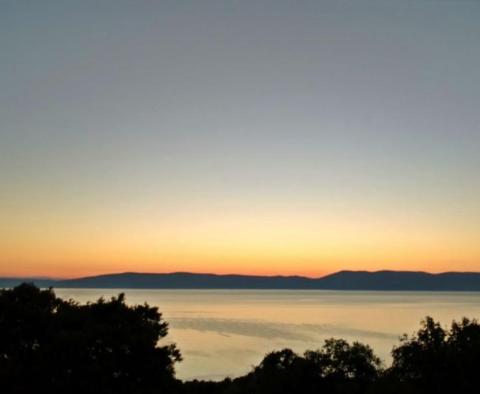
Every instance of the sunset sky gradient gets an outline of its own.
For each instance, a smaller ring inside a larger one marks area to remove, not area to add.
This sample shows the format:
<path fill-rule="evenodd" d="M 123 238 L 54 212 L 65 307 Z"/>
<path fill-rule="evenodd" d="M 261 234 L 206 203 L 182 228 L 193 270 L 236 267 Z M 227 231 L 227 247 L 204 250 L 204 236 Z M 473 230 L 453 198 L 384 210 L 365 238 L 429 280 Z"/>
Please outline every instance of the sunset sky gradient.
<path fill-rule="evenodd" d="M 480 1 L 117 1 L 2 1 L 0 11 L 0 275 L 71 277 L 123 271 L 160 272 L 182 271 L 255 274 L 293 274 L 317 276 L 344 269 L 454 271 L 480 271 Z"/>

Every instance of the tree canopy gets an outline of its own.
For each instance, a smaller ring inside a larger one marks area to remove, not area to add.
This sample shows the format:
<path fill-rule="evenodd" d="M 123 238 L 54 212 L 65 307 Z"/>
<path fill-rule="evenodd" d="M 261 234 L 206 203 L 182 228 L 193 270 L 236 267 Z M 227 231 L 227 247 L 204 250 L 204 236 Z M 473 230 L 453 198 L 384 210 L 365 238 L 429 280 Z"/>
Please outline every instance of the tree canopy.
<path fill-rule="evenodd" d="M 95 302 L 84 304 L 58 298 L 52 289 L 41 290 L 30 284 L 23 284 L 11 289 L 0 290 L 0 391 L 7 394 L 20 394 L 36 392 L 62 393 L 137 394 L 169 393 L 174 394 L 322 394 L 427 394 L 459 392 L 469 394 L 478 392 L 478 367 L 480 363 L 480 326 L 476 320 L 464 319 L 452 323 L 448 329 L 430 317 L 425 318 L 417 332 L 410 336 L 404 335 L 392 352 L 392 365 L 386 368 L 368 345 L 332 338 L 325 341 L 319 349 L 307 351 L 301 355 L 289 349 L 270 352 L 247 375 L 232 379 L 228 378 L 220 382 L 204 381 L 181 382 L 175 378 L 175 363 L 181 360 L 180 352 L 174 344 L 163 343 L 168 332 L 168 325 L 157 308 L 147 305 L 127 305 L 123 293 L 108 300 L 101 298 Z"/>
<path fill-rule="evenodd" d="M 143 393 L 156 392 L 159 387 L 171 389 L 174 381 L 174 363 L 180 360 L 180 354 L 175 345 L 158 346 L 158 341 L 167 335 L 168 326 L 156 308 L 145 305 L 127 306 L 123 293 L 108 300 L 103 299 L 82 305 L 72 300 L 66 301 L 56 297 L 52 289 L 41 290 L 32 285 L 23 284 L 13 289 L 1 290 L 0 295 L 0 380 L 4 389 L 12 393 L 24 393 L 33 389 L 51 392 L 80 393 Z"/>

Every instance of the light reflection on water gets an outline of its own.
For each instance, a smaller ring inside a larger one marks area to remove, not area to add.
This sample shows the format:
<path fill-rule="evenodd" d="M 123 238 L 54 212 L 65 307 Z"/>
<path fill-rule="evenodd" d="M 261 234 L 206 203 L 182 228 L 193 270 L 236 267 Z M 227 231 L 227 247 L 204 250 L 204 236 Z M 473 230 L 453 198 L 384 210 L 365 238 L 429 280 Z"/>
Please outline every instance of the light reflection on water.
<path fill-rule="evenodd" d="M 63 298 L 72 298 L 80 302 L 93 301 L 102 296 L 109 297 L 124 291 L 129 304 L 148 303 L 153 306 L 158 306 L 164 317 L 170 324 L 168 340 L 177 343 L 185 360 L 177 365 L 177 376 L 182 379 L 221 379 L 227 376 L 234 377 L 246 373 L 261 360 L 266 351 L 288 347 L 300 352 L 320 347 L 327 337 L 340 337 L 351 341 L 358 340 L 371 345 L 379 356 L 388 363 L 392 346 L 398 343 L 399 336 L 404 333 L 410 334 L 417 330 L 421 319 L 429 315 L 445 324 L 465 316 L 472 318 L 480 317 L 480 293 L 420 292 L 395 292 L 254 290 L 164 290 L 56 289 L 56 293 Z"/>

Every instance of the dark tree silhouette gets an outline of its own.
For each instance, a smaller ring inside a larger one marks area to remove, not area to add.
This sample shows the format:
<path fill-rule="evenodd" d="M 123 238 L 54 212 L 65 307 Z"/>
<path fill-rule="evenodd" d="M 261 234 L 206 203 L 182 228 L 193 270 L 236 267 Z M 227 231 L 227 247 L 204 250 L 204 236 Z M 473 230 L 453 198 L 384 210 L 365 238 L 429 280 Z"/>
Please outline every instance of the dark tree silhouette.
<path fill-rule="evenodd" d="M 349 343 L 342 339 L 328 339 L 320 349 L 300 355 L 289 349 L 271 352 L 247 375 L 234 379 L 226 379 L 222 382 L 202 381 L 181 382 L 175 379 L 174 364 L 182 358 L 175 345 L 157 345 L 167 335 L 168 326 L 157 309 L 146 305 L 127 306 L 123 293 L 108 300 L 102 298 L 92 303 L 82 304 L 57 298 L 52 289 L 41 290 L 32 285 L 23 284 L 15 288 L 0 290 L 0 393 L 21 394 L 37 392 L 84 394 L 151 394 L 155 393 L 176 394 L 399 394 L 435 394 L 456 392 L 468 394 L 478 393 L 478 368 L 480 364 L 480 326 L 476 320 L 465 319 L 453 322 L 449 330 L 429 317 L 424 320 L 418 332 L 411 336 L 405 335 L 392 352 L 393 362 L 390 368 L 383 370 L 380 360 L 369 346 L 357 342 Z"/>
<path fill-rule="evenodd" d="M 161 387 L 164 391 L 173 390 L 176 384 L 174 377 L 174 363 L 180 360 L 180 354 L 174 345 L 158 346 L 158 341 L 167 335 L 168 326 L 156 308 L 147 305 L 127 306 L 123 293 L 109 300 L 100 299 L 96 302 L 81 305 L 73 301 L 65 301 L 57 298 L 52 290 L 41 290 L 32 285 L 23 284 L 13 289 L 0 291 L 0 380 L 5 393 L 25 393 L 39 390 L 43 392 L 88 393 L 154 393 Z"/>
<path fill-rule="evenodd" d="M 401 340 L 401 344 L 392 350 L 393 362 L 392 366 L 387 372 L 387 377 L 397 383 L 397 388 L 401 388 L 402 392 L 423 393 L 441 393 L 459 391 L 463 393 L 478 393 L 478 368 L 480 364 L 480 326 L 477 321 L 464 318 L 461 322 L 453 321 L 450 330 L 442 328 L 441 324 L 434 321 L 431 317 L 427 317 L 422 323 L 420 330 L 412 337 L 404 336 Z"/>
<path fill-rule="evenodd" d="M 328 339 L 322 348 L 316 351 L 306 351 L 303 357 L 298 355 L 290 349 L 286 349 L 267 354 L 259 366 L 255 367 L 253 371 L 245 377 L 234 380 L 233 383 L 239 393 L 269 393 L 274 394 L 298 392 L 303 393 L 365 393 L 369 385 L 377 379 L 379 375 L 381 363 L 379 358 L 375 356 L 371 348 L 355 341 L 352 346 L 346 340 L 336 339 Z"/>
<path fill-rule="evenodd" d="M 325 340 L 323 348 L 317 351 L 306 351 L 305 358 L 309 361 L 313 362 L 322 373 L 322 376 L 329 379 L 354 380 L 367 382 L 375 380 L 378 376 L 381 370 L 381 360 L 377 357 L 369 346 L 355 341 L 351 346 L 347 341 L 340 339 L 332 339 Z"/>

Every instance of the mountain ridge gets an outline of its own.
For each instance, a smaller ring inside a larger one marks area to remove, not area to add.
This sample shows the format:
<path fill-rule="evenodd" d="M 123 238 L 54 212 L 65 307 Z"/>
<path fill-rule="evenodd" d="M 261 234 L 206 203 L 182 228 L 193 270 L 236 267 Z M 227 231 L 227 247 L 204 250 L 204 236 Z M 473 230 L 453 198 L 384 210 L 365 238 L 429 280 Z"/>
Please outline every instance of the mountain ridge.
<path fill-rule="evenodd" d="M 456 272 L 430 273 L 422 271 L 395 271 L 391 270 L 369 271 L 361 271 L 343 270 L 318 278 L 313 278 L 296 275 L 287 276 L 281 275 L 268 276 L 256 275 L 228 274 L 195 273 L 187 272 L 155 273 L 127 272 L 107 274 L 68 279 L 26 278 L 0 277 L 0 287 L 11 287 L 23 282 L 30 282 L 42 287 L 67 288 L 96 288 L 119 289 L 264 289 L 307 290 L 343 290 L 386 291 L 480 291 L 480 272 Z"/>

